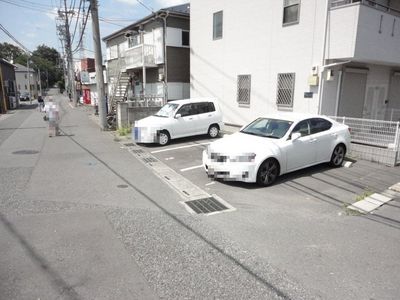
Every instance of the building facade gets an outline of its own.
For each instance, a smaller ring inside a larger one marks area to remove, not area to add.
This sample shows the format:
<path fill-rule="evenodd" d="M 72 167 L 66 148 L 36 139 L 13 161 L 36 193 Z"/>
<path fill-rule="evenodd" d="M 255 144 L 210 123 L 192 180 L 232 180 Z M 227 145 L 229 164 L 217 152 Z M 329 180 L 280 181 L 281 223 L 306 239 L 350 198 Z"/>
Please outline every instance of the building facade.
<path fill-rule="evenodd" d="M 107 59 L 108 97 L 115 100 L 156 100 L 163 103 L 169 100 L 188 98 L 190 90 L 190 52 L 189 31 L 190 27 L 189 14 L 189 4 L 162 9 L 102 39 L 106 43 Z"/>
<path fill-rule="evenodd" d="M 212 96 L 219 99 L 225 122 L 229 124 L 242 125 L 261 115 L 283 111 L 307 112 L 360 118 L 398 120 L 400 116 L 400 0 L 378 0 L 374 1 L 356 0 L 255 0 L 248 2 L 236 0 L 191 0 L 191 97 Z"/>
<path fill-rule="evenodd" d="M 18 105 L 17 94 L 16 83 L 15 70 L 15 66 L 9 62 L 5 60 L 0 58 L 0 113 L 6 113 L 10 109 L 16 108 Z"/>
<path fill-rule="evenodd" d="M 30 95 L 31 100 L 32 99 L 37 98 L 39 94 L 39 77 L 37 73 L 34 69 L 30 68 L 29 69 L 25 66 L 17 63 L 15 65 L 15 72 L 17 87 L 17 91 L 19 96 L 22 95 Z"/>

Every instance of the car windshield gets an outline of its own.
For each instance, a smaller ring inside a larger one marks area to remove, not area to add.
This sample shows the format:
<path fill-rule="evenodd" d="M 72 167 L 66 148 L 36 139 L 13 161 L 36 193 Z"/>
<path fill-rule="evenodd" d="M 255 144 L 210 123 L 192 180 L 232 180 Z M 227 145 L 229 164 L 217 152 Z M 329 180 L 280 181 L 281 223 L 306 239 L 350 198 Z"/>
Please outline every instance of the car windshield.
<path fill-rule="evenodd" d="M 172 117 L 175 111 L 179 105 L 175 103 L 166 103 L 155 115 L 155 116 L 162 117 Z"/>
<path fill-rule="evenodd" d="M 283 137 L 291 126 L 293 122 L 291 121 L 276 119 L 263 118 L 259 118 L 254 121 L 241 130 L 242 133 L 260 136 L 263 137 L 279 139 Z"/>

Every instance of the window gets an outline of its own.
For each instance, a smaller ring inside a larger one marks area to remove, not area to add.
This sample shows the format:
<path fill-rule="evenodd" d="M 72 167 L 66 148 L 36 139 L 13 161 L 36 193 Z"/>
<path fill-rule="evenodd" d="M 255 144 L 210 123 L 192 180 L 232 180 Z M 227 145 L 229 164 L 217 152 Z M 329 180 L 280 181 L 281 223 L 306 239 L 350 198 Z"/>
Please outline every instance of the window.
<path fill-rule="evenodd" d="M 137 34 L 135 35 L 134 35 L 130 37 L 129 38 L 128 43 L 128 47 L 130 48 L 141 44 L 141 41 L 140 36 L 141 35 Z"/>
<path fill-rule="evenodd" d="M 214 112 L 215 110 L 215 108 L 214 103 L 210 102 L 208 104 L 208 111 L 210 112 Z"/>
<path fill-rule="evenodd" d="M 190 40 L 189 31 L 182 31 L 182 46 L 189 46 L 190 44 Z"/>
<path fill-rule="evenodd" d="M 250 105 L 251 82 L 251 75 L 238 75 L 237 82 L 237 101 L 239 104 L 246 105 Z"/>
<path fill-rule="evenodd" d="M 113 45 L 115 46 L 108 47 L 106 48 L 107 54 L 107 60 L 110 60 L 118 58 L 118 45 Z"/>
<path fill-rule="evenodd" d="M 280 107 L 293 107 L 293 97 L 294 93 L 295 77 L 295 73 L 279 73 L 278 76 L 277 97 L 277 106 Z"/>
<path fill-rule="evenodd" d="M 219 11 L 219 12 L 214 13 L 213 18 L 213 38 L 214 40 L 219 39 L 221 39 L 223 35 L 223 11 Z"/>
<path fill-rule="evenodd" d="M 201 114 L 215 111 L 215 107 L 213 103 L 211 102 L 203 102 L 199 103 L 194 103 L 192 104 L 193 110 L 193 114 Z"/>
<path fill-rule="evenodd" d="M 295 24 L 299 22 L 300 2 L 300 0 L 284 0 L 283 17 L 283 25 L 286 25 Z"/>
<path fill-rule="evenodd" d="M 177 112 L 177 114 L 181 114 L 181 118 L 182 117 L 188 116 L 193 114 L 192 104 L 186 104 L 182 106 Z"/>
<path fill-rule="evenodd" d="M 299 132 L 301 135 L 302 136 L 306 136 L 310 134 L 310 131 L 309 120 L 304 120 L 300 122 L 293 128 L 292 134 L 295 133 Z"/>
<path fill-rule="evenodd" d="M 327 120 L 320 118 L 314 118 L 310 120 L 311 130 L 311 134 L 313 134 L 321 132 L 328 130 L 332 127 L 332 123 Z"/>

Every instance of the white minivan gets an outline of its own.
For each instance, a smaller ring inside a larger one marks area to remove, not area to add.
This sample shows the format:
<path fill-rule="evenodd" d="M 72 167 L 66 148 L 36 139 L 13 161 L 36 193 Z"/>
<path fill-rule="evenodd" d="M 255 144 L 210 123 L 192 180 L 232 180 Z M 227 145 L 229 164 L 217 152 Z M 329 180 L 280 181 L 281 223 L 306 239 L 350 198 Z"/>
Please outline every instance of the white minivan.
<path fill-rule="evenodd" d="M 196 135 L 208 134 L 212 138 L 217 137 L 222 126 L 222 115 L 217 102 L 215 98 L 198 98 L 194 99 L 188 99 L 171 101 L 164 105 L 156 114 L 134 122 L 133 140 L 138 143 L 158 143 L 165 146 L 172 139 Z"/>

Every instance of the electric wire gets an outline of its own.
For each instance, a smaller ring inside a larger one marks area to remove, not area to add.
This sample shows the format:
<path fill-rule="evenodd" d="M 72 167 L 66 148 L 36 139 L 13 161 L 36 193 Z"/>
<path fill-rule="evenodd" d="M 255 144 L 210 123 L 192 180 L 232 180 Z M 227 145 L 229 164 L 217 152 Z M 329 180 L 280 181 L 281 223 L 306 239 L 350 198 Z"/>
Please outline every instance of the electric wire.
<path fill-rule="evenodd" d="M 79 41 L 76 47 L 72 52 L 73 53 L 77 52 L 77 51 L 79 48 L 82 42 L 82 41 L 86 27 L 88 18 L 89 16 L 89 14 L 91 10 L 91 5 L 89 5 L 85 20 L 84 21 L 83 26 L 80 37 Z"/>
<path fill-rule="evenodd" d="M 1 30 L 8 36 L 20 47 L 21 47 L 21 49 L 28 53 L 31 53 L 31 51 L 27 48 L 14 37 L 1 23 L 0 26 L 0 30 Z"/>

